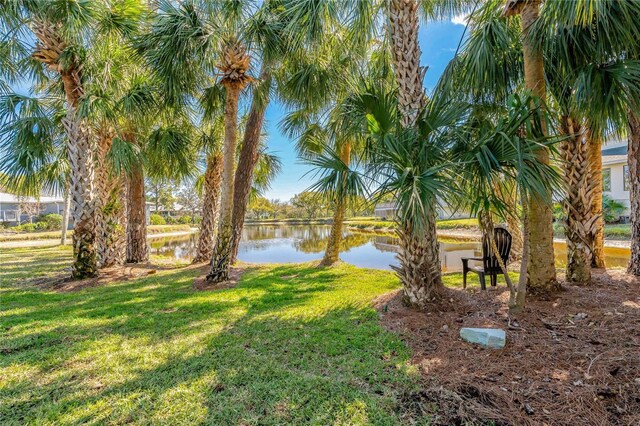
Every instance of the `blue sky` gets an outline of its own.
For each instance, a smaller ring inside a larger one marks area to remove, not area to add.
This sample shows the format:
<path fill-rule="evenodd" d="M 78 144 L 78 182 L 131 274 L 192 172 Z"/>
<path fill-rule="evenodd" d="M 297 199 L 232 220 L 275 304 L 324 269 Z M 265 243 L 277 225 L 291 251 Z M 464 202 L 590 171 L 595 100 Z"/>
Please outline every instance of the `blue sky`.
<path fill-rule="evenodd" d="M 269 106 L 266 113 L 267 129 L 269 136 L 268 144 L 269 150 L 275 153 L 282 159 L 283 169 L 272 185 L 270 190 L 265 192 L 266 199 L 274 199 L 287 200 L 311 186 L 313 182 L 313 173 L 305 175 L 310 168 L 298 161 L 294 147 L 294 142 L 290 140 L 279 131 L 278 124 L 286 112 L 284 107 L 276 102 L 272 102 Z M 453 22 L 437 22 L 421 23 L 419 35 L 420 46 L 422 50 L 421 63 L 429 68 L 426 74 L 424 83 L 427 90 L 432 90 L 446 66 L 454 54 L 465 27 L 459 18 L 454 18 Z"/>

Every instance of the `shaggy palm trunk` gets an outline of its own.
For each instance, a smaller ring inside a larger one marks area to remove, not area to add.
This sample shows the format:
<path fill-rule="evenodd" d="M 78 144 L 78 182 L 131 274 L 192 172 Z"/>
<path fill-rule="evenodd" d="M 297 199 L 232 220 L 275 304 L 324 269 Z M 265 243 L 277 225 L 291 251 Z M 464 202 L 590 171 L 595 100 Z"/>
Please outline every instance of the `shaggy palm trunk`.
<path fill-rule="evenodd" d="M 400 223 L 398 234 L 400 240 L 398 257 L 400 266 L 393 268 L 399 276 L 403 285 L 403 299 L 409 306 L 423 308 L 429 303 L 439 298 L 444 288 L 441 277 L 441 269 L 439 259 L 439 249 L 437 239 L 429 237 L 435 234 L 435 214 L 427 219 L 427 225 L 423 235 L 415 232 L 411 223 Z"/>
<path fill-rule="evenodd" d="M 207 163 L 207 167 L 204 178 L 204 195 L 202 220 L 200 228 L 200 233 L 196 252 L 193 263 L 199 263 L 209 261 L 212 255 L 214 247 L 214 240 L 215 234 L 222 173 L 222 153 L 210 154 Z"/>
<path fill-rule="evenodd" d="M 591 266 L 595 268 L 606 268 L 604 246 L 604 220 L 602 208 L 603 197 L 601 140 L 588 132 L 588 155 L 589 171 L 593 189 L 591 199 L 591 215 L 596 218 L 592 229 L 593 233 L 592 240 L 592 257 Z"/>
<path fill-rule="evenodd" d="M 72 270 L 72 277 L 79 279 L 96 276 L 98 272 L 98 259 L 95 245 L 97 236 L 96 220 L 98 212 L 94 186 L 94 161 L 91 153 L 95 152 L 95 148 L 85 123 L 78 119 L 73 105 L 77 105 L 80 78 L 77 73 L 62 75 L 68 102 L 67 113 L 63 123 L 68 139 L 68 156 L 70 171 L 71 212 L 74 222 L 73 244 L 74 262 Z"/>
<path fill-rule="evenodd" d="M 66 243 L 69 224 L 70 204 L 71 201 L 70 196 L 70 191 L 68 181 L 65 186 L 64 195 L 64 200 L 63 213 L 61 235 L 61 245 L 65 245 Z"/>
<path fill-rule="evenodd" d="M 82 83 L 81 66 L 73 61 L 64 65 L 60 63 L 60 57 L 67 45 L 59 33 L 59 28 L 49 22 L 36 19 L 32 21 L 32 29 L 38 41 L 32 57 L 60 75 L 66 99 L 66 116 L 62 121 L 67 138 L 67 149 L 70 172 L 71 213 L 74 220 L 73 249 L 74 258 L 71 277 L 79 279 L 96 276 L 98 272 L 97 254 L 95 246 L 96 240 L 96 199 L 94 187 L 94 178 L 95 168 L 93 156 L 95 152 L 95 142 L 91 136 L 87 125 L 76 113 L 79 101 L 84 92 Z"/>
<path fill-rule="evenodd" d="M 149 251 L 146 236 L 146 213 L 145 215 L 146 201 L 144 187 L 144 172 L 141 165 L 135 165 L 127 179 L 128 183 L 127 193 L 128 197 L 127 210 L 128 211 L 126 261 L 128 263 L 142 263 L 149 261 Z"/>
<path fill-rule="evenodd" d="M 107 161 L 107 155 L 112 145 L 114 134 L 108 129 L 103 129 L 100 135 L 98 147 L 96 178 L 98 200 L 97 230 L 98 230 L 97 246 L 99 266 L 103 268 L 123 264 L 125 260 L 126 245 L 125 240 L 126 220 L 125 207 L 126 191 L 124 187 L 124 182 L 120 176 L 114 176 L 110 171 Z"/>
<path fill-rule="evenodd" d="M 635 275 L 640 276 L 640 116 L 630 111 L 628 113 L 628 159 L 630 194 L 630 208 L 631 230 L 631 255 L 628 267 L 628 273 Z"/>
<path fill-rule="evenodd" d="M 339 260 L 340 246 L 341 246 L 343 225 L 346 207 L 346 203 L 344 198 L 336 200 L 331 230 L 323 258 L 320 264 L 322 266 L 330 266 Z M 342 162 L 348 166 L 350 162 L 351 151 L 351 147 L 349 143 L 345 143 L 342 148 L 340 153 Z"/>
<path fill-rule="evenodd" d="M 426 69 L 420 66 L 420 50 L 418 38 L 418 3 L 414 0 L 389 0 L 389 16 L 394 76 L 398 85 L 398 103 L 403 127 L 408 128 L 415 126 L 417 116 L 425 104 L 423 81 Z M 435 222 L 436 218 L 435 209 L 430 209 L 425 220 L 427 225 L 421 234 L 416 232 L 412 218 L 408 218 L 405 222 L 399 224 L 400 251 L 398 255 L 400 266 L 395 268 L 404 286 L 404 301 L 411 306 L 422 307 L 437 297 L 443 288 L 442 283 Z M 435 205 L 435 198 L 430 204 Z"/>
<path fill-rule="evenodd" d="M 553 217 L 551 207 L 551 193 L 541 196 L 537 195 L 531 196 L 528 204 L 529 228 L 528 240 L 530 245 L 529 250 L 532 255 L 528 267 L 529 286 L 531 291 L 541 294 L 547 294 L 559 288 L 555 273 L 553 238 Z M 543 56 L 538 46 L 531 41 L 527 36 L 529 29 L 538 17 L 540 0 L 530 0 L 522 3 L 521 18 L 525 81 L 525 87 L 544 102 L 546 95 Z M 549 150 L 540 148 L 537 152 L 537 159 L 542 163 L 549 164 Z"/>
<path fill-rule="evenodd" d="M 231 263 L 234 263 L 236 260 L 248 203 L 253 181 L 253 175 L 259 156 L 260 139 L 263 125 L 265 112 L 268 104 L 268 100 L 261 99 L 260 94 L 254 91 L 250 110 L 246 124 L 241 150 L 235 175 L 233 199 L 232 228 L 232 240 Z M 264 66 L 261 71 L 260 80 L 264 81 L 270 78 L 269 72 Z"/>
<path fill-rule="evenodd" d="M 398 85 L 398 103 L 403 127 L 412 127 L 415 123 L 417 116 L 426 103 L 423 89 L 423 79 L 427 68 L 420 67 L 420 58 L 421 54 L 418 37 L 418 5 L 416 0 L 389 0 L 389 16 L 392 45 L 394 75 Z"/>
<path fill-rule="evenodd" d="M 564 207 L 566 219 L 565 224 L 565 230 L 567 245 L 567 256 L 566 281 L 576 283 L 588 283 L 591 278 L 591 263 L 592 255 L 591 251 L 595 221 L 597 217 L 592 214 L 591 199 L 594 195 L 594 187 L 588 162 L 588 140 L 581 128 L 579 122 L 568 116 L 562 116 L 560 122 L 562 134 L 567 135 L 567 139 L 563 141 L 560 148 L 563 158 L 565 193 Z"/>
<path fill-rule="evenodd" d="M 211 267 L 206 281 L 217 283 L 229 280 L 229 270 L 231 263 L 233 198 L 234 188 L 234 165 L 236 153 L 237 137 L 238 98 L 241 90 L 240 84 L 228 83 L 226 87 L 225 116 L 225 141 L 223 149 L 223 168 L 219 226 L 214 252 L 211 259 Z"/>

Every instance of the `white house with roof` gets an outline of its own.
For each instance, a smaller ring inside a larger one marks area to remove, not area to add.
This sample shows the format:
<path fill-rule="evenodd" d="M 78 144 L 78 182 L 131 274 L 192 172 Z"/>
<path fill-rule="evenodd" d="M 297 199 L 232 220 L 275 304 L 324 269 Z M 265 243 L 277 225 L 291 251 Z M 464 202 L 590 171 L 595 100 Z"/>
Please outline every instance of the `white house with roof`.
<path fill-rule="evenodd" d="M 628 208 L 630 205 L 629 182 L 629 173 L 627 161 L 627 141 L 613 141 L 608 143 L 602 150 L 602 164 L 603 194 L 613 199 L 622 203 Z"/>
<path fill-rule="evenodd" d="M 64 200 L 62 197 L 48 196 L 40 196 L 39 199 L 34 197 L 23 197 L 13 194 L 5 192 L 0 192 L 0 223 L 6 223 L 10 227 L 29 220 L 29 216 L 25 211 L 25 205 L 38 206 L 36 210 L 39 212 L 36 215 L 53 213 L 62 215 L 64 210 Z"/>

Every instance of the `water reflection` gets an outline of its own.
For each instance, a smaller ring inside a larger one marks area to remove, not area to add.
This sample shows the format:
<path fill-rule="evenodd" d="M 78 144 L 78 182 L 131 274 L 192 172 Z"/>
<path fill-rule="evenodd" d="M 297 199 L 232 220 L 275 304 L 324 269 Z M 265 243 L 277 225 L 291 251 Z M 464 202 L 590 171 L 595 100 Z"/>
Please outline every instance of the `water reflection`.
<path fill-rule="evenodd" d="M 322 256 L 330 231 L 330 225 L 247 225 L 243 231 L 238 256 L 239 260 L 254 263 L 293 263 L 319 260 Z M 389 269 L 398 263 L 396 257 L 398 239 L 390 236 L 377 236 L 369 234 L 345 232 L 341 250 L 341 259 L 356 266 L 380 269 Z M 198 235 L 193 235 L 160 239 L 152 239 L 150 243 L 153 254 L 187 260 L 193 258 Z M 481 256 L 480 244 L 476 242 L 441 242 L 440 247 L 440 258 L 443 271 L 458 271 L 462 269 L 461 258 Z M 625 267 L 629 257 L 629 250 L 622 248 L 612 249 L 606 248 L 607 267 Z M 566 248 L 565 244 L 555 243 L 557 265 L 563 266 L 566 262 Z"/>

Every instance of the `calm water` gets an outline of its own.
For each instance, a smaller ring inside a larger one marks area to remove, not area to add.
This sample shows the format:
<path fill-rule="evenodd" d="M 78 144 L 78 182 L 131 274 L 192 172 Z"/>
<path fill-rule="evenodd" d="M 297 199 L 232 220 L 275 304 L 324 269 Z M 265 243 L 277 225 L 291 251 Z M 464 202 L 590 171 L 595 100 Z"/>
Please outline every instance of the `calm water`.
<path fill-rule="evenodd" d="M 324 225 L 247 225 L 243 231 L 238 257 L 241 261 L 253 263 L 297 263 L 321 259 L 330 231 L 330 226 Z M 370 234 L 345 232 L 342 248 L 341 260 L 360 267 L 380 269 L 390 269 L 390 266 L 399 264 L 395 256 L 397 248 L 397 238 L 383 236 L 375 236 Z M 197 240 L 197 233 L 187 236 L 150 240 L 151 249 L 153 254 L 188 260 L 193 257 Z M 457 271 L 462 269 L 461 258 L 481 255 L 480 243 L 475 242 L 441 242 L 440 247 L 440 255 L 443 271 Z M 629 256 L 629 249 L 607 249 L 607 267 L 626 266 Z M 560 266 L 565 263 L 566 251 L 564 244 L 555 243 L 557 262 Z"/>

